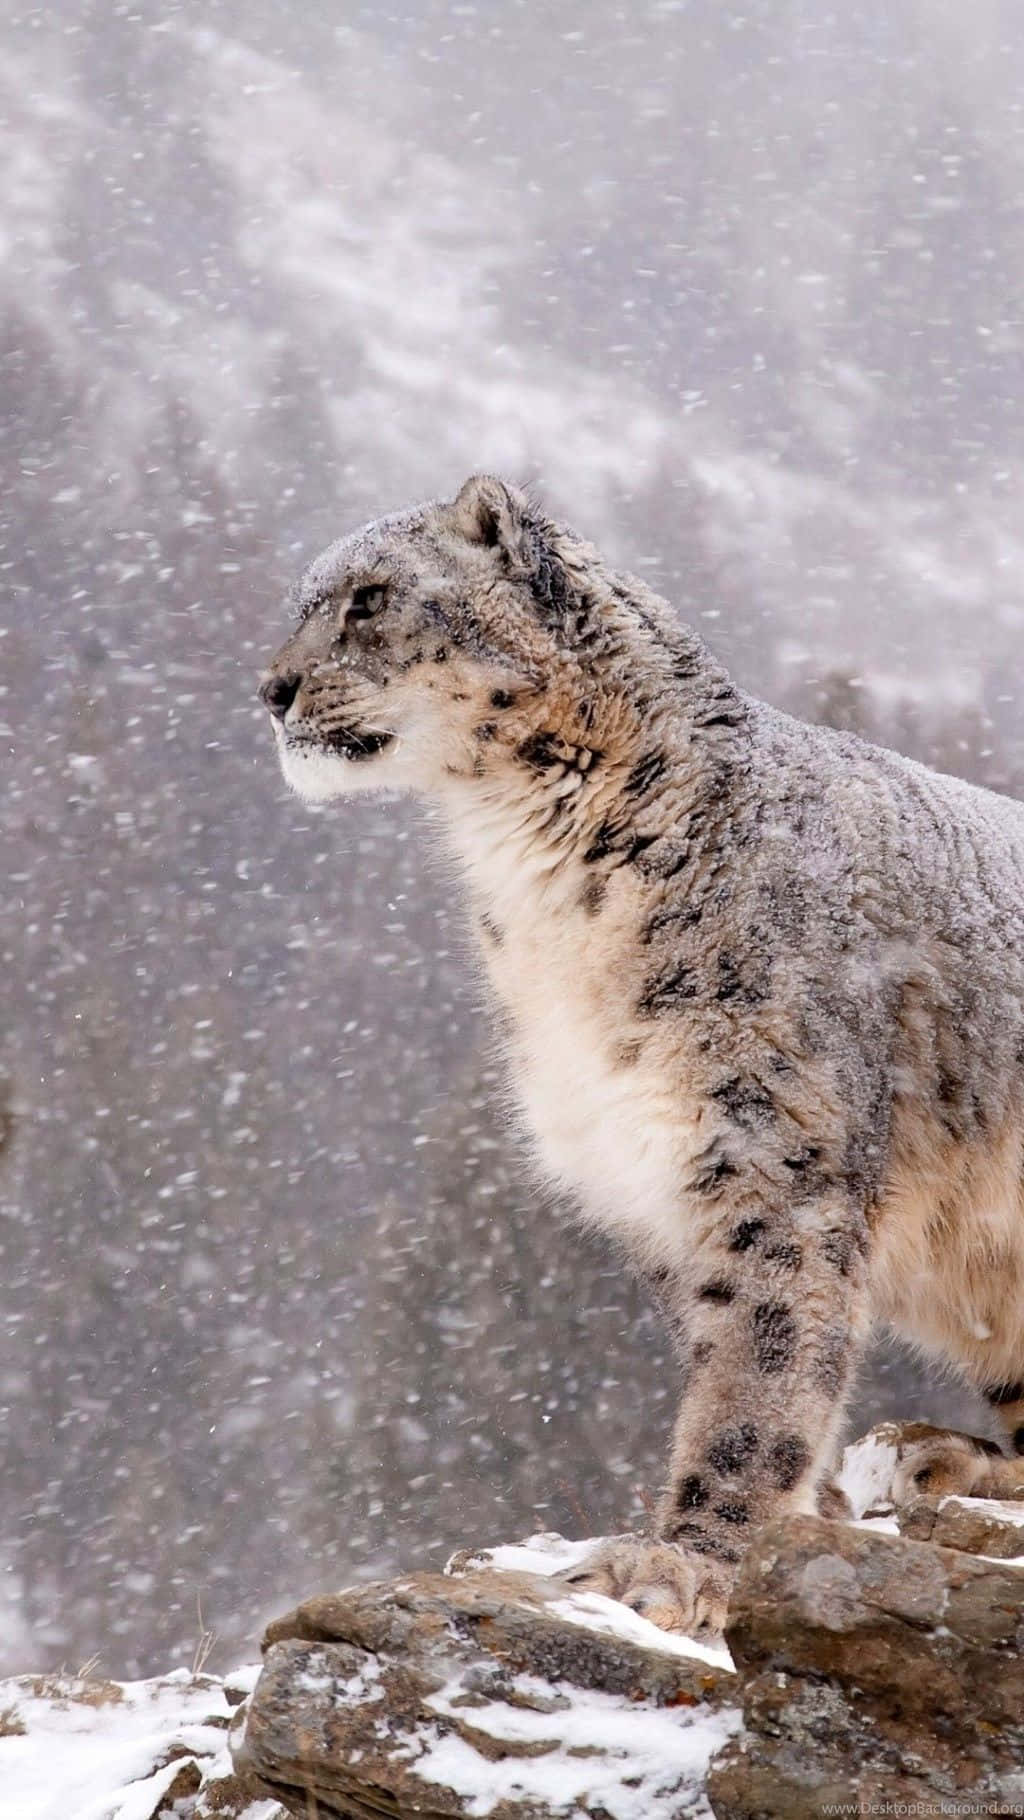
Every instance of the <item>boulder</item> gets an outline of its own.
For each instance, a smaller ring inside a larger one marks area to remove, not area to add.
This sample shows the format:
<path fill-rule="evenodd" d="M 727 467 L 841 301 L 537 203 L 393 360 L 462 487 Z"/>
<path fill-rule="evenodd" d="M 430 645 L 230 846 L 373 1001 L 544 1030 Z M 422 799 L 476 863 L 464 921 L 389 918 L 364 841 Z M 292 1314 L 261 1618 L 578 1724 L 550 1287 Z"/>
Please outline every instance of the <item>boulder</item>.
<path fill-rule="evenodd" d="M 574 1593 L 540 1574 L 486 1567 L 457 1577 L 421 1574 L 311 1600 L 267 1629 L 265 1665 L 235 1751 L 236 1765 L 256 1791 L 305 1819 L 312 1810 L 323 1820 L 368 1820 L 489 1815 L 494 1820 L 693 1820 L 710 1814 L 704 1791 L 708 1761 L 740 1725 L 727 1655 L 667 1635 L 609 1599 Z"/>
<path fill-rule="evenodd" d="M 956 1549 L 859 1526 L 801 1516 L 767 1526 L 755 1539 L 736 1586 L 727 1633 L 742 1686 L 743 1725 L 710 1768 L 708 1792 L 717 1820 L 816 1820 L 829 1803 L 852 1812 L 1019 1812 L 1024 1806 L 1024 1565 L 985 1560 Z"/>
<path fill-rule="evenodd" d="M 991 1500 L 969 1497 L 948 1496 L 941 1499 L 919 1498 L 899 1513 L 900 1534 L 996 1559 L 1024 1558 L 1024 1502 Z"/>

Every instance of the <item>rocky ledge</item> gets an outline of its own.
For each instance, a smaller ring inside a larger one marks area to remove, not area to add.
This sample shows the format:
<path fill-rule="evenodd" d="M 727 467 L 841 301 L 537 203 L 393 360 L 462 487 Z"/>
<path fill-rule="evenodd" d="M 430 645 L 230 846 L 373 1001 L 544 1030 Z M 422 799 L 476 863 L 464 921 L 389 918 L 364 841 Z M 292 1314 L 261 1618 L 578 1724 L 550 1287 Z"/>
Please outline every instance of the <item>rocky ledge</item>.
<path fill-rule="evenodd" d="M 665 1634 L 614 1601 L 575 1592 L 552 1576 L 592 1546 L 545 1535 L 517 1547 L 457 1556 L 445 1574 L 415 1574 L 309 1600 L 267 1629 L 263 1667 L 224 1679 L 185 1673 L 139 1684 L 32 1677 L 0 1684 L 0 1815 L 38 1820 L 280 1820 L 289 1813 L 307 1820 L 636 1820 L 819 1820 L 824 1811 L 1024 1814 L 1024 1497 L 917 1496 L 892 1509 L 902 1430 L 887 1424 L 847 1451 L 842 1480 L 855 1520 L 791 1517 L 757 1535 L 734 1594 L 725 1650 Z"/>
<path fill-rule="evenodd" d="M 1024 1501 L 922 1496 L 897 1512 L 890 1501 L 902 1430 L 887 1424 L 847 1451 L 841 1482 L 856 1515 L 853 1521 L 792 1517 L 761 1530 L 747 1557 L 731 1608 L 726 1651 L 666 1635 L 612 1600 L 577 1594 L 550 1576 L 579 1558 L 585 1545 L 540 1536 L 519 1548 L 456 1556 L 446 1576 L 421 1574 L 307 1601 L 267 1631 L 265 1666 L 234 1744 L 236 1768 L 251 1788 L 304 1820 L 406 1820 L 488 1816 L 492 1820 L 810 1820 L 826 1811 L 1024 1813 Z"/>
<path fill-rule="evenodd" d="M 670 1638 L 608 1599 L 574 1597 L 539 1573 L 488 1567 L 451 1577 L 422 1575 L 308 1602 L 270 1628 L 268 1653 L 235 1762 L 259 1788 L 305 1819 L 309 1794 L 317 1815 L 376 1820 L 381 1816 L 491 1815 L 492 1820 L 527 1820 L 559 1814 L 641 1820 L 703 1812 L 707 1763 L 740 1727 L 734 1679 L 725 1651 L 704 1651 Z M 542 1546 L 532 1552 L 553 1564 L 560 1551 Z"/>

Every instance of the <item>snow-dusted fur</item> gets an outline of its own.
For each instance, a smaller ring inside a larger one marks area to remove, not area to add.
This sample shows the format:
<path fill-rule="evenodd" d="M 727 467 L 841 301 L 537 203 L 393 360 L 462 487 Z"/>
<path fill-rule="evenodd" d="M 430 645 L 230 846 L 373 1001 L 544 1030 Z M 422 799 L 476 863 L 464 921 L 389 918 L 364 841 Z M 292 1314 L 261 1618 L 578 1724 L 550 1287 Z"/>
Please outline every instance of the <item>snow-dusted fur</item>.
<path fill-rule="evenodd" d="M 592 1583 L 649 1606 L 666 1623 L 716 1622 L 750 1527 L 776 1510 L 811 1505 L 833 1448 L 851 1375 L 872 1320 L 884 1319 L 983 1388 L 1024 1453 L 1024 808 L 845 735 L 800 724 L 739 691 L 700 641 L 640 581 L 610 571 L 594 550 L 497 480 L 478 476 L 454 500 L 370 524 L 314 561 L 296 592 L 301 619 L 264 681 L 286 777 L 302 795 L 321 801 L 369 786 L 409 787 L 435 800 L 464 869 L 488 974 L 507 1018 L 510 1079 L 547 1170 L 576 1195 L 584 1217 L 613 1231 L 649 1278 L 678 1338 L 685 1386 L 655 1546 L 624 1542 L 593 1567 Z"/>

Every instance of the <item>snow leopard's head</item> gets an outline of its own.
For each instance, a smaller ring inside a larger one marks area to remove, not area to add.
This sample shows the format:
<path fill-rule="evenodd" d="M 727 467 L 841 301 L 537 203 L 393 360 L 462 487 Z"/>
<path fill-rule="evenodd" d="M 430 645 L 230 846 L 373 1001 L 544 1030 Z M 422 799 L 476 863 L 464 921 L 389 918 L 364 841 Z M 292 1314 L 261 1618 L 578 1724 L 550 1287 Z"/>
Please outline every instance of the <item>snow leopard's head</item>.
<path fill-rule="evenodd" d="M 530 703 L 566 690 L 578 695 L 578 643 L 588 606 L 572 583 L 573 555 L 585 547 L 541 517 L 523 494 L 488 475 L 467 480 L 454 502 L 432 503 L 372 523 L 328 547 L 307 569 L 292 596 L 299 623 L 266 671 L 260 693 L 271 715 L 284 777 L 307 801 L 325 801 L 369 786 L 434 790 L 449 779 L 481 775 L 484 751 L 512 722 L 528 728 Z"/>

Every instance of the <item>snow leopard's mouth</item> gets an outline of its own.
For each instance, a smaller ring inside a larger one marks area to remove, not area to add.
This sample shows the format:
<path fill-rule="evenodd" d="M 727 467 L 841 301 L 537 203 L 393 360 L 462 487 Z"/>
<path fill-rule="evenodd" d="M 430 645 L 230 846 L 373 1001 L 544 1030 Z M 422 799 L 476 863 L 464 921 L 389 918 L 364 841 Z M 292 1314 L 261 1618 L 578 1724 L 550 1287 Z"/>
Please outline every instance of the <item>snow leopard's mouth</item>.
<path fill-rule="evenodd" d="M 329 752 L 338 758 L 346 758 L 356 765 L 369 758 L 375 758 L 389 746 L 394 744 L 395 734 L 381 732 L 372 727 L 333 727 L 314 735 L 293 733 L 286 735 L 285 743 L 298 751 L 311 753 Z"/>
<path fill-rule="evenodd" d="M 321 734 L 313 744 L 354 762 L 359 762 L 374 757 L 394 742 L 395 735 L 391 732 L 343 727 Z"/>
<path fill-rule="evenodd" d="M 278 724 L 274 727 L 283 748 L 311 755 L 329 753 L 353 762 L 365 761 L 376 756 L 394 743 L 396 735 L 388 731 L 369 729 L 363 730 L 347 726 L 319 731 L 315 734 L 298 733 Z"/>

